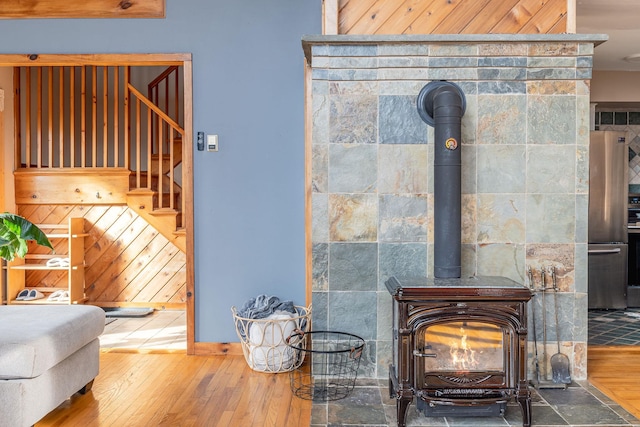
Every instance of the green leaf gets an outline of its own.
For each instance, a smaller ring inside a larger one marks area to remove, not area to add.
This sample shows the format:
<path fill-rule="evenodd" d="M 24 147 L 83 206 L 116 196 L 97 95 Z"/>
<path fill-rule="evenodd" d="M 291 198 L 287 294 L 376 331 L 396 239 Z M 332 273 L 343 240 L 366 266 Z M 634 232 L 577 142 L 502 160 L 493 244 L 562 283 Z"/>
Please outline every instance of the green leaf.
<path fill-rule="evenodd" d="M 0 257 L 9 261 L 13 260 L 15 256 L 24 257 L 28 251 L 27 240 L 33 240 L 38 244 L 49 248 L 53 250 L 51 243 L 45 234 L 37 226 L 21 216 L 9 213 L 4 213 L 0 215 Z"/>

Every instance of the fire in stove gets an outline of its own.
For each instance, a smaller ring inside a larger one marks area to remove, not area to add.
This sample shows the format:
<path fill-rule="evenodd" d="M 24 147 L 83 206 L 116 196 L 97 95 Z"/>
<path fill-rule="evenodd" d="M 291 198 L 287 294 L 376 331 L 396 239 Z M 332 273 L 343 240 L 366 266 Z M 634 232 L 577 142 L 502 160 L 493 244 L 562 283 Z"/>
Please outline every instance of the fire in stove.
<path fill-rule="evenodd" d="M 424 357 L 424 368 L 428 371 L 440 371 L 467 372 L 481 370 L 500 370 L 503 366 L 503 334 L 499 327 L 490 324 L 479 322 L 457 321 L 428 327 L 425 331 L 420 346 L 431 351 L 436 357 Z"/>

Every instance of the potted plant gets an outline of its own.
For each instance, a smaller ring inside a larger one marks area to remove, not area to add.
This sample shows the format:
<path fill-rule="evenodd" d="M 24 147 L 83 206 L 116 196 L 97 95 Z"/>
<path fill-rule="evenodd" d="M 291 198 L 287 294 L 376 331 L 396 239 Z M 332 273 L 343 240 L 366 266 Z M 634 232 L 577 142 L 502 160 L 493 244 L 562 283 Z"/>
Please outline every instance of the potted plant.
<path fill-rule="evenodd" d="M 27 241 L 32 240 L 38 244 L 49 248 L 53 251 L 53 246 L 45 234 L 36 225 L 24 218 L 18 215 L 9 213 L 2 213 L 0 216 L 0 258 L 10 262 L 17 256 L 21 258 L 28 252 Z"/>

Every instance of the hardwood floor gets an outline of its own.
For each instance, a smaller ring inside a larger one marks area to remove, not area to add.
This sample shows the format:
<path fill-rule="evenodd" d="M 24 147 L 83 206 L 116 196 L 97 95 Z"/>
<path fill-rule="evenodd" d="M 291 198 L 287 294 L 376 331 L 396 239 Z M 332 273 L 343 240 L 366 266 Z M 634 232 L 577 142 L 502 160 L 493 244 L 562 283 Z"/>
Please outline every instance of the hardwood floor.
<path fill-rule="evenodd" d="M 106 349 L 101 354 L 101 369 L 91 392 L 83 396 L 76 394 L 38 423 L 36 427 L 57 426 L 296 426 L 309 426 L 311 418 L 311 402 L 292 396 L 288 374 L 267 374 L 252 371 L 241 356 L 188 356 L 182 353 L 166 353 L 162 354 L 122 352 Z M 640 382 L 639 347 L 626 346 L 618 347 L 590 346 L 588 355 L 589 381 L 632 414 L 640 418 L 640 394 L 637 387 Z"/>
<path fill-rule="evenodd" d="M 176 353 L 154 354 L 110 352 L 100 353 L 100 373 L 93 385 L 92 391 L 83 396 L 76 394 L 38 423 L 36 427 L 55 426 L 292 426 L 309 426 L 311 414 L 311 402 L 297 398 L 291 393 L 288 373 L 270 374 L 256 372 L 250 369 L 242 356 L 191 356 Z"/>
<path fill-rule="evenodd" d="M 184 310 L 155 310 L 152 314 L 142 317 L 128 317 L 111 318 L 100 338 L 101 349 L 104 351 L 109 350 L 115 351 L 134 350 L 141 352 L 186 352 L 187 345 L 186 320 L 186 314 Z"/>
<path fill-rule="evenodd" d="M 640 354 L 640 347 L 636 346 L 588 346 L 588 380 L 602 392 L 636 417 L 640 419 L 640 394 L 639 390 L 640 378 L 640 365 L 638 361 Z"/>

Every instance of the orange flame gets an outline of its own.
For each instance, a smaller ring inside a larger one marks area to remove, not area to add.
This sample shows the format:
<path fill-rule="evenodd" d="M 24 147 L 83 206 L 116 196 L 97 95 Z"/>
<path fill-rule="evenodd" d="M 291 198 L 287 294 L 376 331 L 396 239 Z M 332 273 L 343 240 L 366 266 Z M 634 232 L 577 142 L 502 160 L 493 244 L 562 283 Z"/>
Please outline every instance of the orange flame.
<path fill-rule="evenodd" d="M 470 370 L 478 367 L 478 362 L 476 359 L 476 351 L 470 347 L 467 341 L 467 335 L 465 330 L 462 326 L 460 329 L 460 341 L 452 340 L 450 344 L 450 354 L 453 366 L 460 370 Z"/>

